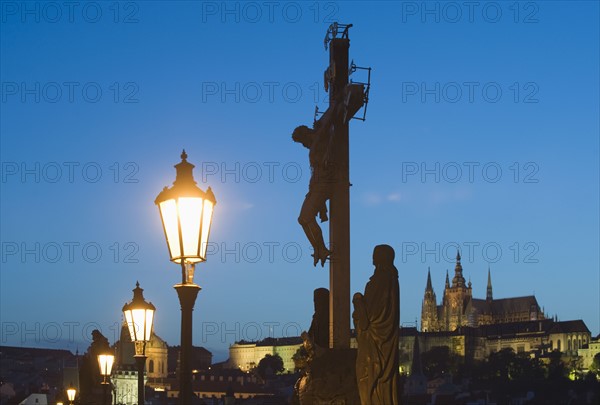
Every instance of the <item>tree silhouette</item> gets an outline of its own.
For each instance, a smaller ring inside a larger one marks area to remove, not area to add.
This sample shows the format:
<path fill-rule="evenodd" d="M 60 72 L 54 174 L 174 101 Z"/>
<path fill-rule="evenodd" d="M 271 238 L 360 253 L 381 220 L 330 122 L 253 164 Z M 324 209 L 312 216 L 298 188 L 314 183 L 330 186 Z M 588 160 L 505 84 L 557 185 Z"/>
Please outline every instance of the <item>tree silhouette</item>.
<path fill-rule="evenodd" d="M 421 360 L 424 374 L 430 379 L 438 377 L 444 374 L 453 374 L 456 372 L 459 362 L 457 356 L 451 353 L 449 348 L 445 346 L 441 346 L 437 347 L 434 347 L 430 350 L 421 354 Z"/>
<path fill-rule="evenodd" d="M 284 370 L 282 358 L 278 354 L 272 355 L 268 354 L 262 359 L 261 359 L 256 369 L 257 374 L 264 380 L 266 380 L 271 377 L 276 373 L 280 373 Z"/>

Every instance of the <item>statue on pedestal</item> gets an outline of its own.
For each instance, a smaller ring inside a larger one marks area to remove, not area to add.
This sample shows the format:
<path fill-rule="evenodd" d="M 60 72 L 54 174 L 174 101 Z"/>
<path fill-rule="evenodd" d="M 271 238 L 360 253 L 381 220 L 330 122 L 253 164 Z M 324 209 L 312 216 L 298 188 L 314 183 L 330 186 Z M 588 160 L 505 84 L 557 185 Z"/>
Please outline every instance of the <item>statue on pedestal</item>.
<path fill-rule="evenodd" d="M 393 248 L 387 245 L 377 245 L 373 253 L 373 263 L 375 267 L 375 271 L 366 286 L 364 295 L 360 293 L 355 294 L 352 301 L 354 305 L 353 319 L 356 331 L 358 348 L 356 367 L 356 375 L 361 404 L 366 405 L 395 405 L 399 404 L 398 391 L 399 367 L 398 351 L 399 327 L 399 293 L 398 272 L 393 263 L 395 255 Z"/>

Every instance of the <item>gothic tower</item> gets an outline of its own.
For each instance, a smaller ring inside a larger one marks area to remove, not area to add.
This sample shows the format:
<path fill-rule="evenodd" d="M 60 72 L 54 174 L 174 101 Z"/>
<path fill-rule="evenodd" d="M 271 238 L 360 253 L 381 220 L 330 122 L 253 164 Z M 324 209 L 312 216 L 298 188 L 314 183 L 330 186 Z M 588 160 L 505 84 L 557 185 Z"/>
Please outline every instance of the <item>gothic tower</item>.
<path fill-rule="evenodd" d="M 491 302 L 493 299 L 492 286 L 490 269 L 488 265 L 488 277 L 487 286 L 486 301 Z"/>
<path fill-rule="evenodd" d="M 443 318 L 439 320 L 439 325 L 441 330 L 445 331 L 449 330 L 450 308 L 450 300 L 449 296 L 450 288 L 450 284 L 448 270 L 446 270 L 446 274 L 444 294 L 442 304 L 442 316 Z"/>
<path fill-rule="evenodd" d="M 455 270 L 455 274 L 452 280 L 452 286 L 446 290 L 447 298 L 447 302 L 444 304 L 447 315 L 447 330 L 452 331 L 467 324 L 468 320 L 466 315 L 464 312 L 467 301 L 471 299 L 471 288 L 466 285 L 462 267 L 460 254 L 457 250 Z"/>
<path fill-rule="evenodd" d="M 436 297 L 435 293 L 432 287 L 430 271 L 428 267 L 428 274 L 426 287 L 422 304 L 421 325 L 421 331 L 425 332 L 429 332 L 438 330 L 437 308 Z"/>

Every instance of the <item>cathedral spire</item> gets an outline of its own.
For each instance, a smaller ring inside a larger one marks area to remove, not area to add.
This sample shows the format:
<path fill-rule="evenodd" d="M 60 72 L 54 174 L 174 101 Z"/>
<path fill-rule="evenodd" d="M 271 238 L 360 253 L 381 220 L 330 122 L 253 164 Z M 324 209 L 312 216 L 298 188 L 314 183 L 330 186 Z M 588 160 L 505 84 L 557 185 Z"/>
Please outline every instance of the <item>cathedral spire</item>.
<path fill-rule="evenodd" d="M 430 273 L 430 269 L 428 266 L 428 273 L 427 280 L 426 291 L 433 291 L 431 279 Z"/>
<path fill-rule="evenodd" d="M 457 250 L 456 262 L 455 271 L 455 275 L 453 278 L 452 283 L 452 287 L 464 287 L 465 283 L 465 280 L 462 273 L 462 269 L 460 252 Z"/>
<path fill-rule="evenodd" d="M 447 269 L 446 274 L 445 287 L 446 289 L 450 288 L 449 277 L 448 271 Z"/>
<path fill-rule="evenodd" d="M 488 301 L 492 301 L 493 299 L 492 289 L 491 274 L 489 266 L 488 267 L 488 278 L 487 287 L 486 300 Z"/>

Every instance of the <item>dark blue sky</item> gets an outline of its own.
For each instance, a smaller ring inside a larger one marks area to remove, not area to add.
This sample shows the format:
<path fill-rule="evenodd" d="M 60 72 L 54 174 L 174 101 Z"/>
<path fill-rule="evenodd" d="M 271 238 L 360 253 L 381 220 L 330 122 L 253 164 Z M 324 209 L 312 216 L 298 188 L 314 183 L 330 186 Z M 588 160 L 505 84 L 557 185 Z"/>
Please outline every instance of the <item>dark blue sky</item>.
<path fill-rule="evenodd" d="M 465 276 L 471 278 L 475 297 L 484 297 L 489 265 L 497 298 L 534 294 L 548 314 L 564 320 L 582 318 L 594 334 L 599 334 L 599 11 L 597 2 L 480 2 L 473 6 L 460 2 L 80 2 L 1 2 L 1 212 L 2 270 L 0 274 L 2 344 L 86 349 L 92 328 L 100 328 L 113 343 L 122 305 L 129 300 L 137 279 L 157 309 L 155 331 L 171 344 L 179 344 L 179 306 L 173 285 L 179 281 L 179 267 L 170 262 L 154 198 L 163 187 L 171 184 L 182 147 L 187 150 L 201 188 L 212 187 L 217 199 L 208 261 L 197 267 L 196 282 L 202 286 L 194 313 L 194 344 L 207 346 L 220 358 L 234 340 L 298 334 L 310 325 L 313 289 L 328 285 L 328 270 L 312 267 L 309 245 L 296 221 L 309 179 L 307 151 L 290 139 L 294 127 L 312 122 L 315 103 L 324 111 L 323 72 L 329 61 L 322 42 L 330 22 L 352 23 L 350 57 L 359 65 L 374 68 L 367 121 L 351 123 L 351 194 L 352 292 L 362 291 L 372 272 L 371 253 L 375 244 L 388 243 L 396 249 L 401 289 L 401 323 L 413 323 L 418 317 L 429 266 L 437 296 L 441 299 L 446 269 L 453 271 L 456 246 L 461 248 Z"/>

